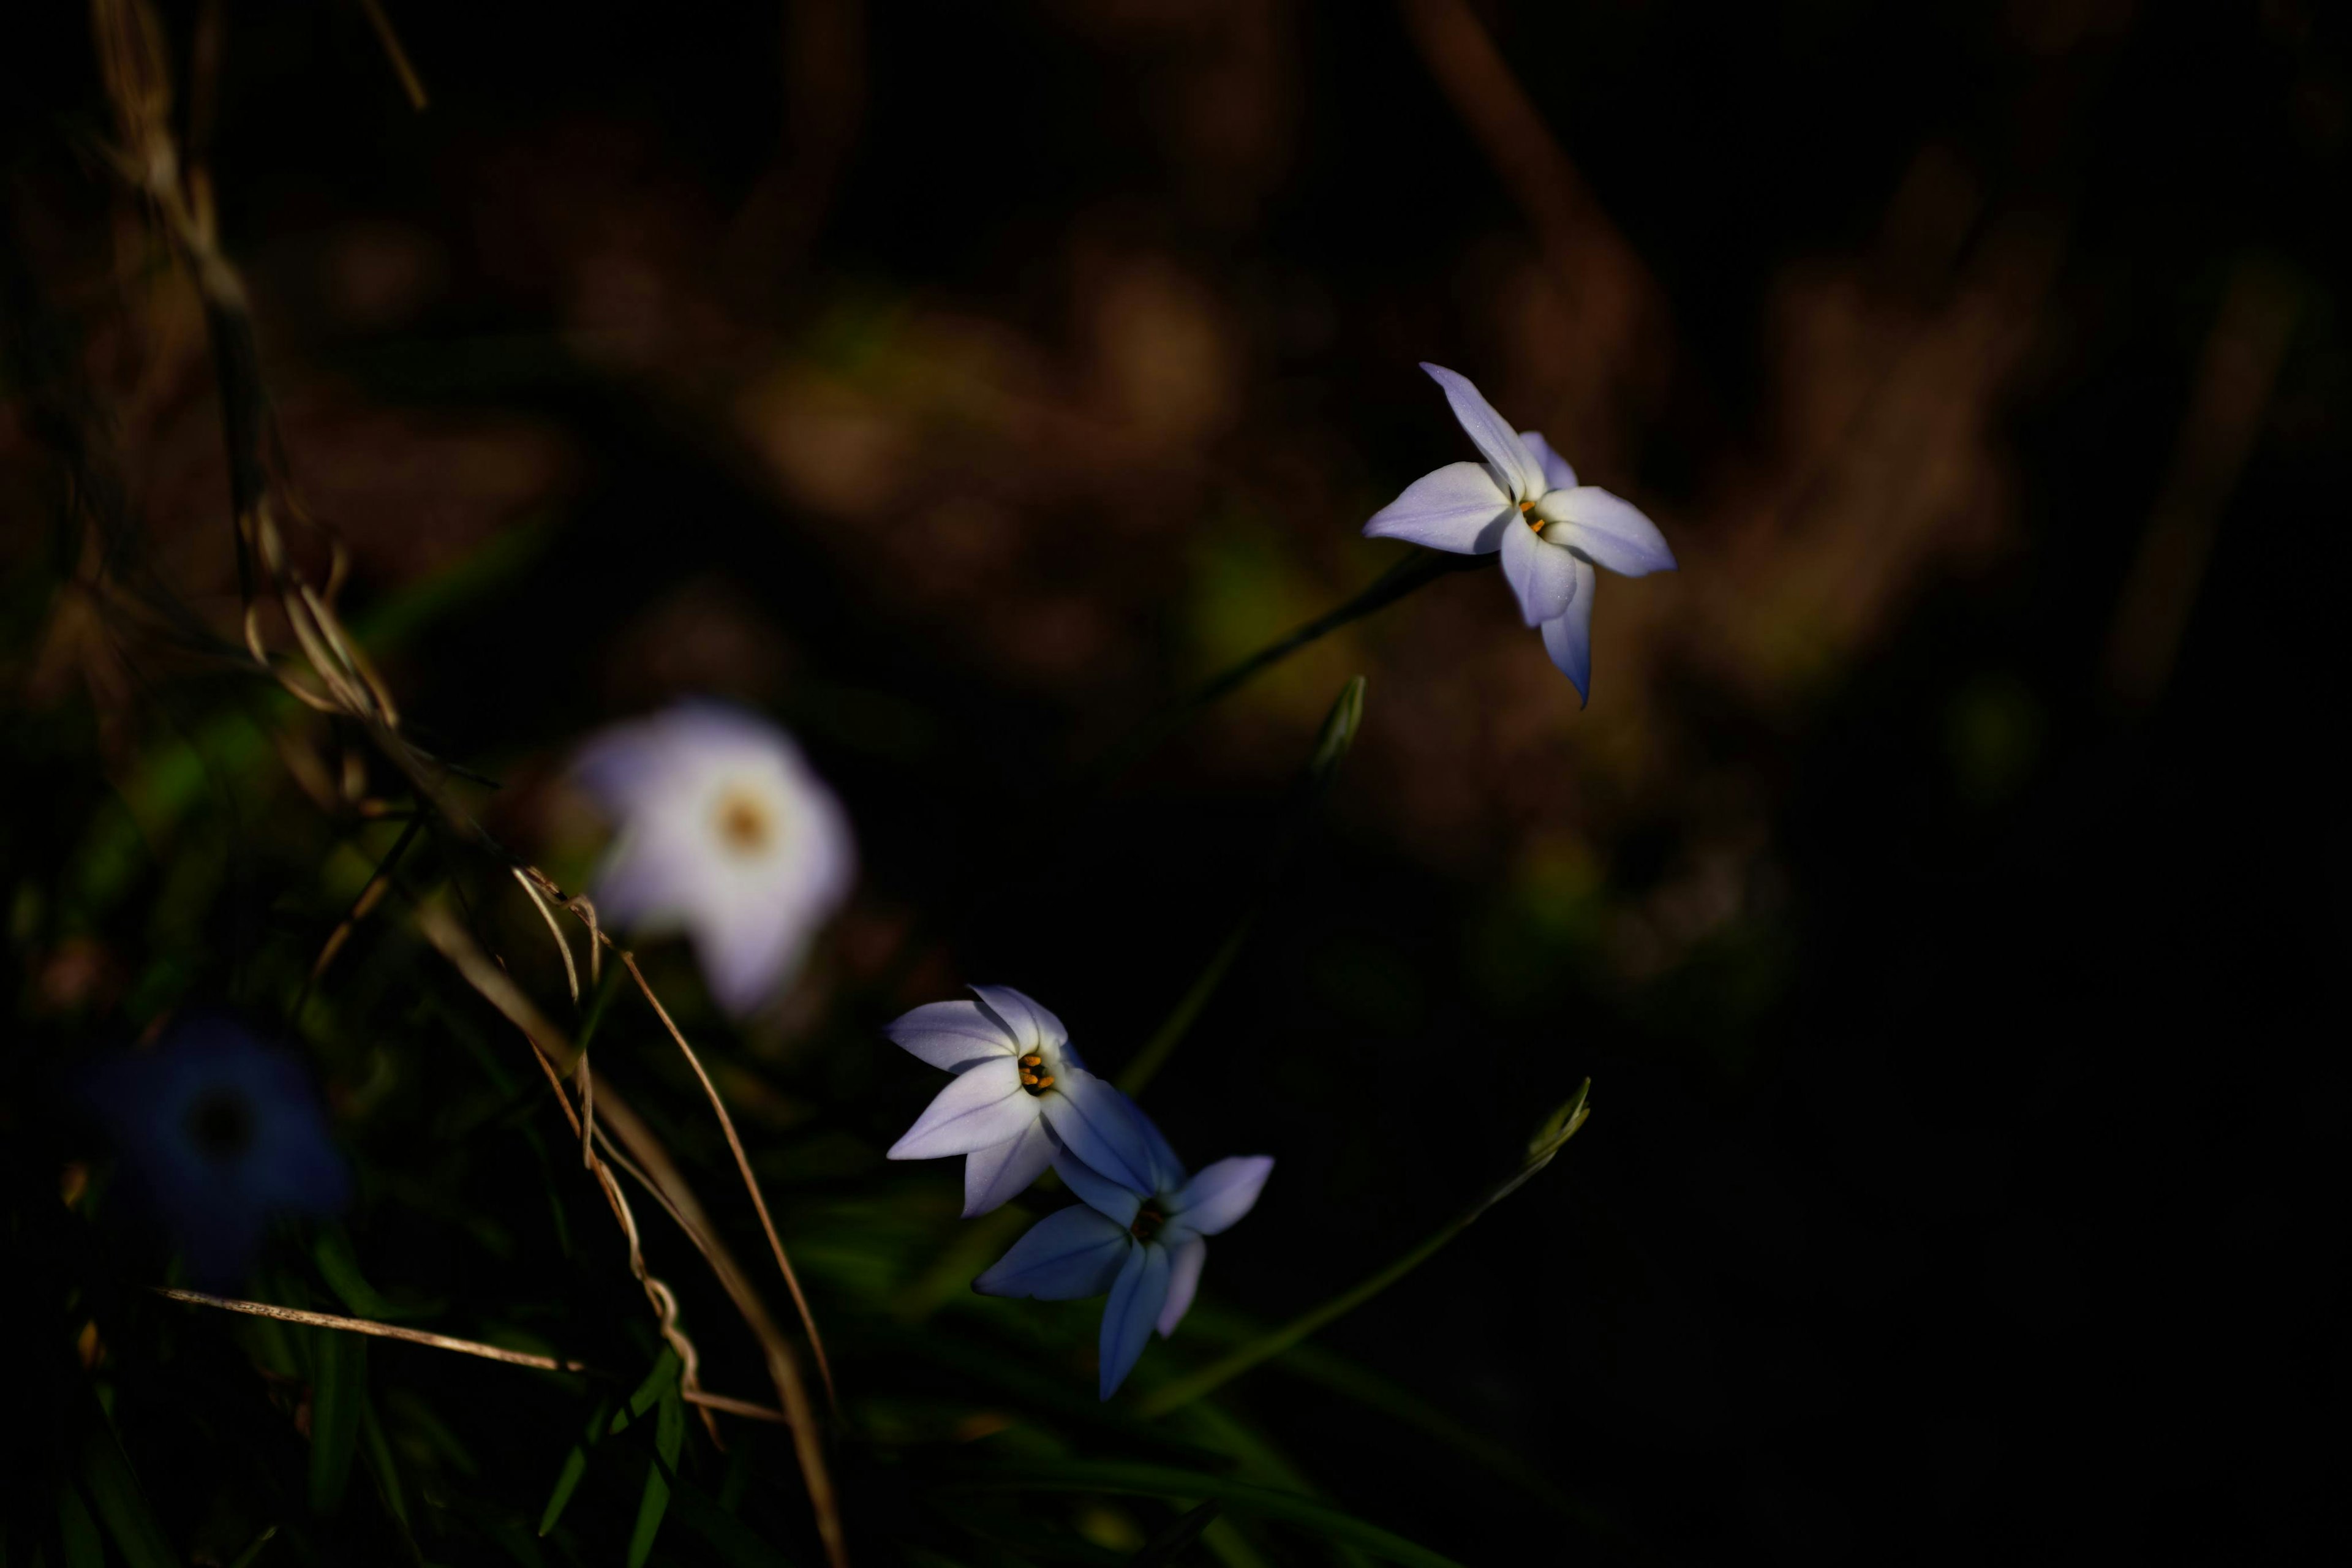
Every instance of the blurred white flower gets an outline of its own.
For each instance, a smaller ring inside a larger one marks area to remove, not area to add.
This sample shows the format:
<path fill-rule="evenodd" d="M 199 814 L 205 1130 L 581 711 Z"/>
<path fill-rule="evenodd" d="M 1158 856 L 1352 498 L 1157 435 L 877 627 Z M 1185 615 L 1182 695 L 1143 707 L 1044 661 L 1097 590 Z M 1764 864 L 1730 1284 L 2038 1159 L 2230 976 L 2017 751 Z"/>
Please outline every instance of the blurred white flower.
<path fill-rule="evenodd" d="M 856 850 L 848 821 L 839 802 L 782 730 L 749 711 L 715 702 L 691 701 L 604 731 L 582 748 L 571 775 L 614 822 L 618 830 L 591 885 L 601 920 L 641 935 L 688 934 L 713 997 L 732 1015 L 746 1015 L 781 989 L 794 973 L 816 929 L 845 902 L 856 877 Z"/>
<path fill-rule="evenodd" d="M 1655 525 L 1634 506 L 1603 489 L 1579 485 L 1573 468 L 1535 431 L 1515 432 L 1465 377 L 1425 362 L 1422 366 L 1442 387 L 1456 417 L 1486 461 L 1452 463 L 1418 479 L 1366 523 L 1364 531 L 1457 554 L 1501 552 L 1503 571 L 1519 600 L 1528 626 L 1539 627 L 1549 654 L 1583 698 L 1589 696 L 1590 628 L 1597 565 L 1631 577 L 1675 567 L 1675 557 Z"/>

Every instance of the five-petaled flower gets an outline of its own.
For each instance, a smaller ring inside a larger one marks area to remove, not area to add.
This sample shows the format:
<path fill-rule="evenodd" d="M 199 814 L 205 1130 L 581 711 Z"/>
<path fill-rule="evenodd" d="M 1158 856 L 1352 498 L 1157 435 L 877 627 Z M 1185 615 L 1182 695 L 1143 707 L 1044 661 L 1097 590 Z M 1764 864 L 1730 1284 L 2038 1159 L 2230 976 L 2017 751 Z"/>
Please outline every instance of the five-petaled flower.
<path fill-rule="evenodd" d="M 572 763 L 572 777 L 617 824 L 617 833 L 591 886 L 601 919 L 643 934 L 689 933 L 712 996 L 738 1016 L 752 1011 L 791 977 L 815 930 L 845 901 L 855 878 L 856 850 L 847 818 L 840 804 L 782 731 L 749 711 L 715 702 L 693 701 L 605 731 L 586 744 Z"/>
<path fill-rule="evenodd" d="M 332 1215 L 349 1200 L 350 1178 L 304 1062 L 289 1051 L 263 1043 L 232 1020 L 214 1015 L 184 1020 L 155 1048 L 101 1057 L 83 1078 L 81 1089 L 124 1160 L 131 1184 L 183 1249 L 193 1278 L 209 1289 L 231 1288 L 247 1272 L 268 1223 L 283 1215 Z"/>
<path fill-rule="evenodd" d="M 1055 1161 L 1055 1169 L 1083 1202 L 1041 1219 L 972 1285 L 982 1295 L 1066 1300 L 1108 1292 L 1099 1335 L 1099 1396 L 1107 1401 L 1132 1369 L 1153 1327 L 1168 1338 L 1186 1313 L 1197 1290 L 1209 1237 L 1223 1233 L 1252 1209 L 1274 1165 L 1271 1156 L 1232 1157 L 1216 1162 L 1188 1178 L 1166 1142 L 1146 1121 L 1151 1149 L 1151 1178 L 1140 1186 L 1112 1178 L 1066 1154 Z"/>
<path fill-rule="evenodd" d="M 1009 987 L 973 985 L 977 1002 L 945 1001 L 919 1006 L 887 1026 L 887 1037 L 915 1056 L 956 1076 L 887 1153 L 891 1159 L 922 1159 L 965 1154 L 966 1216 L 992 1210 L 1034 1182 L 1063 1149 L 1117 1180 L 1146 1184 L 1152 1168 L 1151 1132 L 1140 1111 L 1119 1090 L 1086 1069 L 1058 1017 L 1024 994 Z"/>
<path fill-rule="evenodd" d="M 1675 567 L 1674 556 L 1655 525 L 1634 506 L 1605 489 L 1579 484 L 1572 468 L 1535 431 L 1515 432 L 1465 377 L 1426 362 L 1421 367 L 1440 384 L 1457 419 L 1486 461 L 1451 463 L 1415 481 L 1364 525 L 1367 536 L 1396 538 L 1454 554 L 1501 552 L 1503 571 L 1518 598 L 1528 626 L 1539 627 L 1549 654 L 1583 698 L 1589 697 L 1590 629 L 1597 565 L 1631 577 Z"/>

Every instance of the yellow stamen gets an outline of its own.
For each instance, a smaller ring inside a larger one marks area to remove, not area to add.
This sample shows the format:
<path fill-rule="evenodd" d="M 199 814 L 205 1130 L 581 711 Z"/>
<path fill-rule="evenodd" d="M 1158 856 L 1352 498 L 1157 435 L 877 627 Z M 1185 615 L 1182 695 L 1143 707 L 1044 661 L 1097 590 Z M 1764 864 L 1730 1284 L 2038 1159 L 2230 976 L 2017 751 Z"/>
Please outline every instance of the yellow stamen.
<path fill-rule="evenodd" d="M 1054 1076 L 1049 1074 L 1039 1077 L 1035 1079 L 1034 1086 L 1040 1089 L 1050 1089 L 1055 1081 Z"/>

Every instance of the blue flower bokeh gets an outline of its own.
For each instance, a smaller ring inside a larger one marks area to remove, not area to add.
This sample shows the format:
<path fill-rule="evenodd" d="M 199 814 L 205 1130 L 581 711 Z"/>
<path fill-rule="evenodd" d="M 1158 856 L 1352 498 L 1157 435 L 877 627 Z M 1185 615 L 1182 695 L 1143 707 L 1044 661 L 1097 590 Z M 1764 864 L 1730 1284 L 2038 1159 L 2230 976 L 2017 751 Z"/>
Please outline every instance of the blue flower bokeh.
<path fill-rule="evenodd" d="M 323 1107 L 304 1061 L 223 1016 L 205 1016 L 183 1022 L 154 1048 L 110 1054 L 94 1066 L 83 1079 L 83 1091 L 122 1158 L 125 1175 L 183 1252 L 194 1280 L 208 1288 L 232 1287 L 247 1277 L 268 1224 L 281 1215 L 337 1214 L 350 1199 L 349 1169 L 331 1140 Z"/>

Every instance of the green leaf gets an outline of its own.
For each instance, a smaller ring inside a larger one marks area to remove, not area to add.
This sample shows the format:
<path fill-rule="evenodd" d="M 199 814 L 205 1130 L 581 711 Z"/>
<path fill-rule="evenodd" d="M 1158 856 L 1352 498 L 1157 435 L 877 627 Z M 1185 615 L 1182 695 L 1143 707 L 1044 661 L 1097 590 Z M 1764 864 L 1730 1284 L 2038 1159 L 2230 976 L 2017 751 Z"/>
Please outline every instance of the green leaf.
<path fill-rule="evenodd" d="M 278 1526 L 274 1524 L 265 1527 L 231 1564 L 231 1568 L 250 1568 L 258 1559 L 263 1550 L 278 1532 Z"/>
<path fill-rule="evenodd" d="M 340 1224 L 322 1227 L 313 1243 L 312 1255 L 326 1282 L 353 1315 L 386 1322 L 418 1314 L 417 1309 L 399 1307 L 378 1292 L 362 1274 L 349 1234 Z"/>
<path fill-rule="evenodd" d="M 671 1510 L 680 1525 L 708 1544 L 716 1555 L 733 1568 L 793 1568 L 793 1562 L 713 1499 L 682 1477 L 674 1477 Z M 745 1452 L 739 1444 L 736 1453 Z"/>
<path fill-rule="evenodd" d="M 366 1399 L 366 1338 L 358 1334 L 321 1329 L 310 1332 L 313 1370 L 310 1422 L 310 1500 L 314 1512 L 331 1515 L 340 1508 L 356 1452 L 362 1414 Z"/>
<path fill-rule="evenodd" d="M 940 1489 L 955 1492 L 985 1491 L 1066 1492 L 1150 1496 L 1188 1502 L 1212 1500 L 1296 1526 L 1333 1542 L 1355 1546 L 1406 1568 L 1463 1568 L 1456 1562 L 1330 1505 L 1297 1494 L 1194 1471 L 1118 1461 L 1032 1461 L 1020 1466 L 963 1471 Z"/>
<path fill-rule="evenodd" d="M 674 1348 L 666 1344 L 652 1369 L 624 1406 L 614 1415 L 609 1428 L 610 1434 L 616 1435 L 625 1429 L 632 1421 L 645 1415 L 662 1396 L 665 1389 L 676 1382 L 680 1370 L 680 1363 Z"/>
<path fill-rule="evenodd" d="M 612 1413 L 610 1398 L 599 1399 L 583 1436 L 569 1449 L 541 1517 L 537 1534 L 544 1538 L 554 1529 L 588 1468 L 589 1450 L 604 1432 Z"/>
<path fill-rule="evenodd" d="M 361 1415 L 361 1439 L 363 1457 L 376 1481 L 386 1508 L 405 1532 L 413 1533 L 413 1525 L 405 1506 L 404 1495 L 395 1461 L 372 1401 L 363 1401 Z"/>
<path fill-rule="evenodd" d="M 1184 1550 L 1192 1545 L 1217 1518 L 1223 1505 L 1218 1500 L 1212 1499 L 1184 1512 L 1166 1529 L 1151 1539 L 1130 1561 L 1129 1568 L 1169 1568 Z"/>
<path fill-rule="evenodd" d="M 656 1417 L 655 1460 L 649 1467 L 627 1554 L 627 1568 L 642 1568 L 650 1553 L 672 1494 L 672 1482 L 685 1434 L 684 1400 L 675 1378 L 660 1391 Z"/>
<path fill-rule="evenodd" d="M 81 1446 L 81 1482 L 97 1516 L 131 1568 L 179 1568 L 181 1560 L 150 1510 L 127 1458 L 94 1395 L 87 1400 L 86 1425 Z"/>
<path fill-rule="evenodd" d="M 104 1568 L 104 1552 L 99 1529 L 79 1490 L 69 1484 L 59 1487 L 57 1497 L 61 1554 L 66 1568 Z"/>

